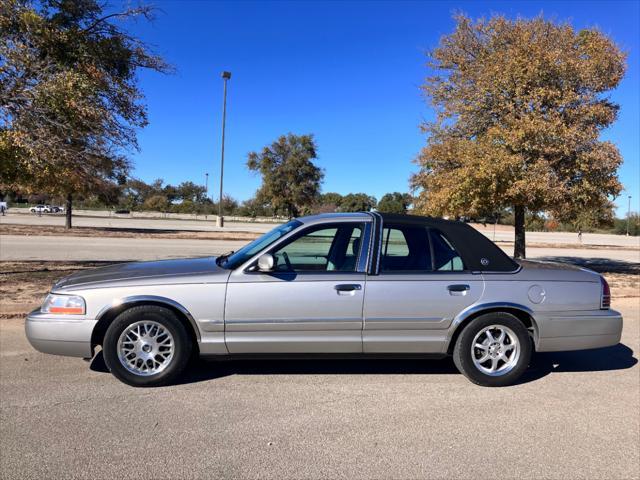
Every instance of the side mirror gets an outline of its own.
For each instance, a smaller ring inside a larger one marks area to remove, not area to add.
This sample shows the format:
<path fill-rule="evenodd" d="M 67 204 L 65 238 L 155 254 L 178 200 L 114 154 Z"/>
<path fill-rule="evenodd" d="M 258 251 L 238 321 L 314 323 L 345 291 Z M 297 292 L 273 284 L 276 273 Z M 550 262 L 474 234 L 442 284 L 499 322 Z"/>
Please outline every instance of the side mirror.
<path fill-rule="evenodd" d="M 258 258 L 258 270 L 262 272 L 269 272 L 274 269 L 275 261 L 274 256 L 269 253 L 265 253 Z"/>

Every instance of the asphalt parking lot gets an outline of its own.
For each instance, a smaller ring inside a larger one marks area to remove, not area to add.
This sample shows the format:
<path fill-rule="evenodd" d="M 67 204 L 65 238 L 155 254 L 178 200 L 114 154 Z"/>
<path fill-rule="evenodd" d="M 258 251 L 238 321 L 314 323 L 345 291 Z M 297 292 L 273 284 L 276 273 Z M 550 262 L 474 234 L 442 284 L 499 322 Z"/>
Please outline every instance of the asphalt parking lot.
<path fill-rule="evenodd" d="M 614 307 L 622 311 L 626 320 L 621 344 L 604 350 L 539 355 L 521 384 L 500 390 L 475 387 L 456 371 L 451 361 L 379 360 L 196 362 L 180 385 L 150 390 L 133 389 L 118 382 L 107 373 L 99 354 L 90 364 L 78 359 L 43 355 L 30 348 L 24 335 L 22 318 L 0 317 L 0 478 L 341 478 L 640 478 L 640 368 L 636 362 L 640 345 L 640 298 L 615 299 Z M 237 248 L 246 241 L 25 235 L 0 235 L 0 261 L 113 261 L 211 255 Z M 628 296 L 638 285 L 629 281 L 639 260 L 640 251 L 633 245 L 604 246 L 607 239 L 594 238 L 590 249 L 566 244 L 560 249 L 549 244 L 528 248 L 529 257 L 569 261 L 602 262 L 623 272 L 614 285 Z M 148 220 L 149 228 L 165 221 Z M 167 224 L 181 230 L 187 226 Z"/>
<path fill-rule="evenodd" d="M 626 316 L 621 345 L 594 351 L 538 355 L 521 385 L 499 389 L 477 388 L 456 372 L 451 361 L 378 360 L 374 361 L 250 361 L 221 363 L 201 362 L 194 365 L 182 384 L 158 389 L 135 389 L 123 385 L 106 373 L 100 355 L 90 364 L 78 359 L 43 355 L 31 349 L 24 336 L 22 320 L 0 320 L 0 473 L 4 479 L 47 478 L 458 478 L 638 478 L 640 474 L 640 369 L 638 365 L 640 299 L 627 297 L 613 304 Z"/>

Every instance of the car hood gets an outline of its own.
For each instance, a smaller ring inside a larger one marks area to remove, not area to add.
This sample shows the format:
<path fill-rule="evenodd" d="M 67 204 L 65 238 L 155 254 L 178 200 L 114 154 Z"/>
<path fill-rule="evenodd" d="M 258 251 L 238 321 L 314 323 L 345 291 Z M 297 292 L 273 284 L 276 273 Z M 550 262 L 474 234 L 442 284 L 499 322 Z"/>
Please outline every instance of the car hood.
<path fill-rule="evenodd" d="M 218 283 L 227 281 L 229 271 L 218 266 L 215 261 L 215 257 L 197 258 L 153 261 L 116 264 L 104 267 L 82 271 L 62 279 L 54 285 L 52 291 L 67 290 L 82 288 L 89 288 L 134 285 L 185 283 Z"/>

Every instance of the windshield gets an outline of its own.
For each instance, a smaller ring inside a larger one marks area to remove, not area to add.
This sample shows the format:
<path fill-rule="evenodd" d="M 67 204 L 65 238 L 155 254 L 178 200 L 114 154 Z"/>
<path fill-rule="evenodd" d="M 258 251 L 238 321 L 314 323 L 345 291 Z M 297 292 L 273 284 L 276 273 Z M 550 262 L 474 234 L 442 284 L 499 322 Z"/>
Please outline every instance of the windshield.
<path fill-rule="evenodd" d="M 303 223 L 297 220 L 293 220 L 285 224 L 280 225 L 253 241 L 243 247 L 236 252 L 228 256 L 220 265 L 225 268 L 233 269 L 245 262 L 262 250 L 301 225 Z"/>

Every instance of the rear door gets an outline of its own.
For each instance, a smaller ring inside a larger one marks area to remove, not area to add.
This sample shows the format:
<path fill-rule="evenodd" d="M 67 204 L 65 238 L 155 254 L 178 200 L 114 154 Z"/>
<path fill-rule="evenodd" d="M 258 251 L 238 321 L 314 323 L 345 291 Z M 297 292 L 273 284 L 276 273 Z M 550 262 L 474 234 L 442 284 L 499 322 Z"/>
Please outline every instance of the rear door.
<path fill-rule="evenodd" d="M 440 231 L 417 225 L 393 224 L 385 223 L 382 234 L 379 274 L 368 276 L 365 297 L 363 333 L 363 349 L 365 353 L 440 353 L 444 347 L 449 326 L 457 314 L 480 299 L 483 293 L 484 283 L 481 275 L 472 273 L 466 269 L 462 259 L 448 239 Z"/>

